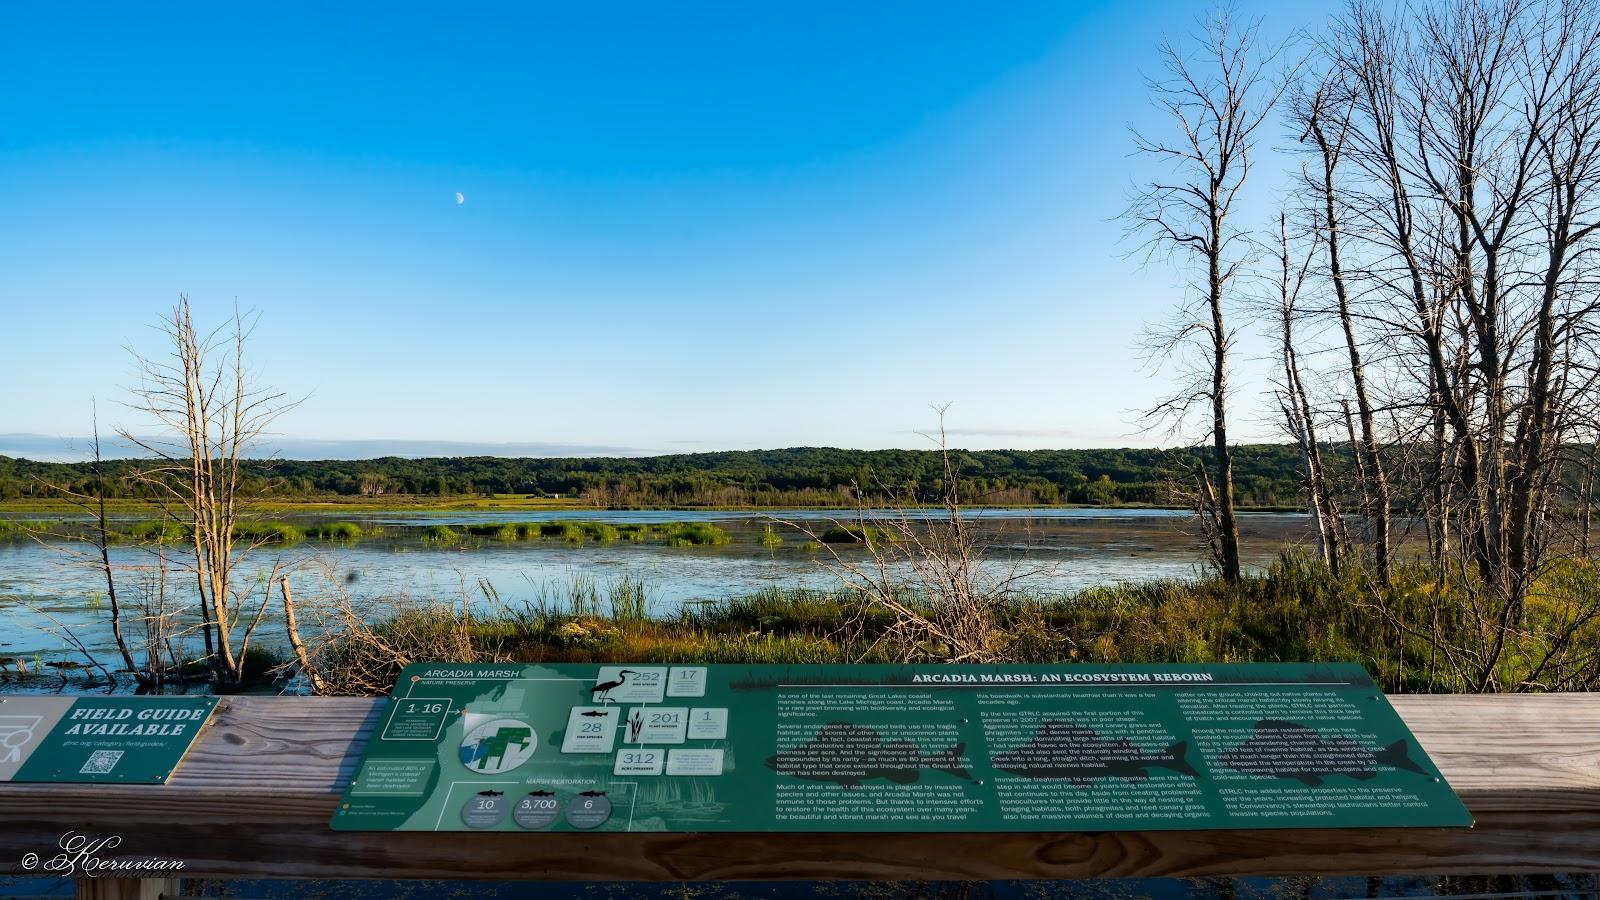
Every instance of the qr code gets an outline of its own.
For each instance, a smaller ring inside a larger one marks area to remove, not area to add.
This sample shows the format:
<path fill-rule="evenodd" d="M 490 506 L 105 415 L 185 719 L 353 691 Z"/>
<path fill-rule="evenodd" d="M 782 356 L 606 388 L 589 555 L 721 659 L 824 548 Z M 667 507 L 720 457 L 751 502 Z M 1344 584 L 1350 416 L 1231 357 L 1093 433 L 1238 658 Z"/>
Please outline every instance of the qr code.
<path fill-rule="evenodd" d="M 80 770 L 80 774 L 106 774 L 111 772 L 122 756 L 124 751 L 115 751 L 103 750 L 101 751 L 94 751 Z"/>

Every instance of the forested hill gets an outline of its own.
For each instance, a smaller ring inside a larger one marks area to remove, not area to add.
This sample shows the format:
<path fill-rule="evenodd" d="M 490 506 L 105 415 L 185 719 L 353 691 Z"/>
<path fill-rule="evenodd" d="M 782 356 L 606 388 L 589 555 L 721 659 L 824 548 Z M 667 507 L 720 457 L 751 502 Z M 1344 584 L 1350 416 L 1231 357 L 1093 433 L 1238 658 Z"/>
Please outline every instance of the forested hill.
<path fill-rule="evenodd" d="M 913 490 L 919 500 L 937 500 L 942 469 L 937 452 L 901 450 L 864 451 L 829 448 L 794 448 L 777 450 L 735 451 L 644 457 L 543 458 L 470 457 L 411 459 L 392 457 L 364 460 L 263 460 L 250 463 L 254 486 L 264 495 L 286 499 L 340 496 L 511 494 L 515 495 L 581 497 L 600 505 L 831 505 L 855 503 L 858 485 L 872 495 Z M 1171 479 L 1185 480 L 1203 454 L 1188 448 L 1161 450 L 1121 449 L 1012 451 L 954 451 L 964 499 L 975 504 L 1167 504 L 1177 500 L 1168 492 Z M 1302 493 L 1299 452 L 1290 445 L 1247 445 L 1235 449 L 1236 496 L 1242 504 L 1260 506 L 1297 504 Z M 93 480 L 92 463 L 46 463 L 0 456 L 0 499 L 58 496 L 62 487 L 86 492 Z M 135 498 L 152 490 L 133 477 L 147 462 L 113 459 L 104 463 L 109 495 Z"/>

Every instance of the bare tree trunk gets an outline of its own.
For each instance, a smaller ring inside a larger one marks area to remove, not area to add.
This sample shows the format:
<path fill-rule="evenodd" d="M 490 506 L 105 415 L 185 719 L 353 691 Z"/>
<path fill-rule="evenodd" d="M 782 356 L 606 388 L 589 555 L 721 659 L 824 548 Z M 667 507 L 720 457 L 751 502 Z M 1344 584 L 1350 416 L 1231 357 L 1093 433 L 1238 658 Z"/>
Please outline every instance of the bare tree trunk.
<path fill-rule="evenodd" d="M 320 674 L 312 665 L 298 629 L 288 576 L 283 574 L 279 580 L 284 612 L 287 637 L 300 669 L 306 676 L 314 691 L 319 694 L 326 694 L 326 685 Z"/>
<path fill-rule="evenodd" d="M 1596 455 L 1600 455 L 1600 443 L 1597 444 L 1586 462 L 1584 484 L 1582 490 L 1580 528 L 1580 552 L 1583 557 L 1588 558 L 1591 553 L 1592 513 L 1594 504 L 1596 483 Z"/>
<path fill-rule="evenodd" d="M 1362 512 L 1367 518 L 1373 541 L 1380 584 L 1390 583 L 1390 490 L 1382 461 L 1377 450 L 1372 403 L 1369 397 L 1361 351 L 1353 322 L 1341 251 L 1340 216 L 1336 201 L 1335 175 L 1343 140 L 1329 140 L 1322 114 L 1322 105 L 1328 101 L 1327 88 L 1319 91 L 1306 116 L 1308 132 L 1315 140 L 1321 162 L 1322 179 L 1319 192 L 1322 205 L 1330 280 L 1333 285 L 1338 316 L 1345 341 L 1361 427 L 1360 445 L 1352 443 L 1353 451 L 1361 457 L 1363 476 L 1361 480 Z"/>
<path fill-rule="evenodd" d="M 1446 421 L 1437 401 L 1437 390 L 1430 370 L 1429 406 L 1432 425 L 1433 469 L 1431 474 L 1433 507 L 1432 514 L 1424 517 L 1430 528 L 1430 555 L 1433 563 L 1442 573 L 1450 548 L 1451 505 L 1450 480 L 1448 473 L 1449 449 L 1446 440 Z"/>
<path fill-rule="evenodd" d="M 1209 19 L 1197 43 L 1203 66 L 1168 43 L 1162 47 L 1165 77 L 1148 82 L 1156 106 L 1168 115 L 1178 134 L 1166 141 L 1135 134 L 1137 150 L 1176 170 L 1173 180 L 1148 183 L 1129 211 L 1130 229 L 1148 235 L 1147 248 L 1181 254 L 1204 264 L 1205 278 L 1163 334 L 1151 338 L 1153 354 L 1170 359 L 1183 356 L 1178 350 L 1204 338 L 1206 362 L 1184 372 L 1194 382 L 1148 413 L 1153 418 L 1167 418 L 1181 424 L 1202 401 L 1207 407 L 1214 483 L 1208 476 L 1214 500 L 1220 569 L 1223 579 L 1236 582 L 1241 572 L 1239 537 L 1233 490 L 1233 459 L 1228 433 L 1227 400 L 1230 333 L 1225 310 L 1230 288 L 1246 262 L 1238 248 L 1246 237 L 1234 220 L 1234 206 L 1248 177 L 1256 133 L 1281 98 L 1283 88 L 1266 85 L 1254 27 L 1238 28 L 1225 11 Z"/>
<path fill-rule="evenodd" d="M 1319 555 L 1336 576 L 1339 572 L 1342 552 L 1338 532 L 1337 514 L 1322 462 L 1314 415 L 1300 372 L 1294 338 L 1294 325 L 1298 298 L 1309 266 L 1310 256 L 1296 275 L 1291 265 L 1287 215 L 1280 212 L 1280 281 L 1279 285 L 1280 353 L 1284 368 L 1284 386 L 1286 427 L 1300 448 L 1306 475 L 1307 506 L 1314 523 Z"/>
<path fill-rule="evenodd" d="M 95 517 L 95 541 L 99 556 L 100 568 L 104 574 L 107 590 L 111 629 L 114 641 L 127 669 L 142 684 L 147 683 L 134 662 L 123 633 L 121 608 L 116 589 L 116 582 L 108 548 L 109 540 L 108 521 L 106 509 L 106 490 L 97 415 L 96 411 L 93 429 L 93 469 L 97 505 Z"/>
<path fill-rule="evenodd" d="M 1226 373 L 1228 342 L 1222 305 L 1222 281 L 1217 254 L 1212 254 L 1210 259 L 1208 304 L 1211 310 L 1213 343 L 1211 404 L 1212 412 L 1213 460 L 1218 473 L 1215 486 L 1221 556 L 1222 576 L 1226 581 L 1237 581 L 1241 575 L 1240 546 L 1233 488 L 1233 461 L 1227 434 L 1226 399 Z"/>

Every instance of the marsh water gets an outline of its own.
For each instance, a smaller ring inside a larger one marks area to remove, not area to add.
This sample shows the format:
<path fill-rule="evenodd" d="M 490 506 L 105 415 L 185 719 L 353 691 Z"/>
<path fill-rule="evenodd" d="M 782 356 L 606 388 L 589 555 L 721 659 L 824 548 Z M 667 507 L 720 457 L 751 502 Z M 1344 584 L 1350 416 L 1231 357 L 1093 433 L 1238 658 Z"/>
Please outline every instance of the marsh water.
<path fill-rule="evenodd" d="M 806 549 L 807 534 L 855 520 L 856 511 L 826 510 L 717 511 L 699 510 L 568 510 L 495 512 L 455 511 L 321 512 L 275 517 L 300 527 L 350 521 L 377 533 L 351 542 L 314 540 L 257 548 L 246 559 L 240 574 L 260 585 L 276 561 L 296 566 L 293 583 L 301 600 L 341 591 L 376 615 L 409 602 L 439 600 L 485 608 L 492 594 L 506 605 L 560 603 L 578 587 L 593 586 L 600 594 L 623 577 L 644 585 L 652 614 L 669 615 L 684 605 L 749 594 L 774 586 L 828 588 L 840 584 L 828 550 Z M 980 509 L 966 514 L 985 548 L 984 567 L 995 576 L 1024 573 L 1018 587 L 1036 594 L 1064 594 L 1115 582 L 1197 577 L 1205 565 L 1205 553 L 1193 516 L 1169 509 Z M 13 538 L 0 541 L 0 658 L 75 659 L 59 626 L 71 627 L 93 649 L 109 647 L 103 574 L 72 557 L 88 547 L 70 542 Z M 707 522 L 725 529 L 733 539 L 726 545 L 675 547 L 652 542 L 531 540 L 505 541 L 467 535 L 445 543 L 421 541 L 423 528 L 556 520 L 635 524 Z M 1287 513 L 1242 514 L 1241 533 L 1247 566 L 1263 567 L 1286 545 L 1310 540 L 1307 516 Z M 126 603 L 137 597 L 156 560 L 152 546 L 126 543 L 112 547 L 113 564 L 122 568 L 118 593 Z M 867 558 L 860 547 L 832 545 L 846 560 Z M 784 540 L 776 547 L 762 546 L 761 536 L 769 525 Z M 173 586 L 180 602 L 186 585 Z M 282 634 L 268 625 L 264 634 Z"/>

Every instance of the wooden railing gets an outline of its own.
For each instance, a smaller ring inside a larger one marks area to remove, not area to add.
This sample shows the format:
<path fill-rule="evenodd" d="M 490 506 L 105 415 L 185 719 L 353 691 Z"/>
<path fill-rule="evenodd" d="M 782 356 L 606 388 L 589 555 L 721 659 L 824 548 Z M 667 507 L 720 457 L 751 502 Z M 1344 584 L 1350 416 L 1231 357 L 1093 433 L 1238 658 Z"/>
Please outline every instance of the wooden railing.
<path fill-rule="evenodd" d="M 163 787 L 0 783 L 0 862 L 9 870 L 26 854 L 50 855 L 64 832 L 123 838 L 115 856 L 182 860 L 184 876 L 332 878 L 444 878 L 608 880 L 815 879 L 994 879 L 1297 874 L 1311 875 L 1558 872 L 1600 871 L 1600 694 L 1395 697 L 1394 705 L 1477 819 L 1473 829 L 1400 829 L 968 834 L 355 833 L 330 831 L 328 821 L 381 708 L 382 700 L 329 698 L 227 698 L 174 777 Z M 117 886 L 105 880 L 82 889 L 99 896 L 114 896 Z"/>

